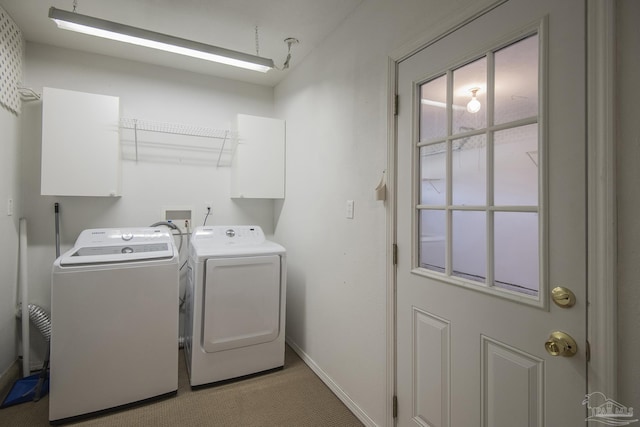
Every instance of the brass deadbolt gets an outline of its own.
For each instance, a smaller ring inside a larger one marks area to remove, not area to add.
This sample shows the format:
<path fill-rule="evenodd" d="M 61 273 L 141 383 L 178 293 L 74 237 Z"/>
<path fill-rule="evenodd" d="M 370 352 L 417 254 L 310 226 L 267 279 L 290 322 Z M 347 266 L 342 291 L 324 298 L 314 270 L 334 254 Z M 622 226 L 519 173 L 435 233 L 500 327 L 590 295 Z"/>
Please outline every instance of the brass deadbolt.
<path fill-rule="evenodd" d="M 570 289 L 562 287 L 555 287 L 552 291 L 552 298 L 555 304 L 563 308 L 569 308 L 575 305 L 576 301 L 575 295 Z"/>

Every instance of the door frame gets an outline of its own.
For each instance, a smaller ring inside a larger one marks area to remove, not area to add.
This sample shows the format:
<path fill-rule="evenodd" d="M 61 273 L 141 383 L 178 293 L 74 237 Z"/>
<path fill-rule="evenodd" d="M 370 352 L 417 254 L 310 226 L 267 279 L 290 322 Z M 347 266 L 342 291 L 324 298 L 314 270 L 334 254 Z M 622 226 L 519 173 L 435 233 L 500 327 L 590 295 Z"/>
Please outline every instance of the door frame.
<path fill-rule="evenodd" d="M 590 360 L 588 364 L 587 393 L 598 391 L 613 399 L 617 399 L 617 316 L 616 253 L 617 243 L 615 167 L 615 121 L 614 116 L 615 90 L 615 0 L 586 0 L 586 22 L 587 74 L 586 78 L 587 152 L 587 293 L 589 302 L 587 320 L 587 338 L 590 345 Z M 396 168 L 397 154 L 397 125 L 396 116 L 397 70 L 400 62 L 509 0 L 485 0 L 473 4 L 452 19 L 446 21 L 417 39 L 392 52 L 388 58 L 387 101 L 387 219 L 387 344 L 386 425 L 391 426 L 395 425 L 394 410 L 394 397 L 396 393 L 396 281 L 395 254 L 397 210 Z"/>

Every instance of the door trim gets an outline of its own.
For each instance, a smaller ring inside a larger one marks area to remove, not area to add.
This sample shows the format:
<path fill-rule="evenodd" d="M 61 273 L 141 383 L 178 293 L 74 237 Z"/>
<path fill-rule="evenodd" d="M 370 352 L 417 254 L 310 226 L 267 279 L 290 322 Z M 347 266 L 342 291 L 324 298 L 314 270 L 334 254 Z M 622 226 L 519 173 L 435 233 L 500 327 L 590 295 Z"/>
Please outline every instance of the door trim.
<path fill-rule="evenodd" d="M 386 364 L 385 411 L 385 425 L 394 427 L 397 403 L 395 399 L 396 393 L 396 271 L 395 261 L 398 253 L 394 250 L 397 239 L 396 228 L 396 169 L 395 165 L 396 159 L 396 117 L 397 111 L 396 94 L 396 71 L 399 60 L 388 57 L 387 104 L 387 144 L 386 205 L 387 227 L 386 239 L 387 275 L 386 297 L 387 301 L 386 308 L 386 330 L 387 334 L 386 352 L 387 360 Z"/>
<path fill-rule="evenodd" d="M 614 107 L 615 103 L 615 20 L 616 0 L 587 0 L 587 148 L 588 212 L 587 225 L 588 251 L 587 292 L 589 301 L 587 334 L 591 349 L 591 359 L 588 365 L 588 393 L 599 391 L 611 398 L 617 399 L 617 279 L 616 269 L 617 259 L 616 189 L 615 176 L 616 168 Z"/>
<path fill-rule="evenodd" d="M 590 301 L 587 324 L 587 334 L 591 349 L 591 357 L 588 367 L 587 386 L 589 392 L 599 391 L 615 400 L 617 393 L 617 324 L 616 247 L 615 126 L 614 113 L 615 93 L 615 0 L 586 0 L 587 26 L 587 102 L 586 109 L 588 126 L 586 130 L 588 155 L 587 174 L 588 208 L 587 229 L 587 291 Z M 387 218 L 387 347 L 386 424 L 392 427 L 395 423 L 393 412 L 393 398 L 397 391 L 396 376 L 396 269 L 394 263 L 393 248 L 397 239 L 396 169 L 397 151 L 397 126 L 395 106 L 397 89 L 397 69 L 401 61 L 439 40 L 473 20 L 508 1 L 496 0 L 476 4 L 442 25 L 394 51 L 388 56 L 387 102 L 387 198 L 386 202 Z"/>

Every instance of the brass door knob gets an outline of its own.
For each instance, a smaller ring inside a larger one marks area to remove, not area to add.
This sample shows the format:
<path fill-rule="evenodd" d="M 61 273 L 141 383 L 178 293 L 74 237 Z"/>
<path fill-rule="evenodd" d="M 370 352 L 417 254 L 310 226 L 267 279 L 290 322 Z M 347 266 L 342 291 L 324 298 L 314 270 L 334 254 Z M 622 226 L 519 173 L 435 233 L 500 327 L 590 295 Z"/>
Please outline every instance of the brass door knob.
<path fill-rule="evenodd" d="M 563 308 L 568 308 L 574 306 L 576 302 L 575 294 L 571 290 L 567 288 L 561 287 L 555 287 L 552 291 L 552 299 L 555 304 Z"/>
<path fill-rule="evenodd" d="M 575 341 L 572 337 L 565 333 L 560 331 L 555 331 L 557 332 L 552 332 L 549 338 L 545 343 L 545 348 L 548 353 L 553 356 L 557 356 L 570 357 L 574 356 L 577 352 L 577 345 Z"/>

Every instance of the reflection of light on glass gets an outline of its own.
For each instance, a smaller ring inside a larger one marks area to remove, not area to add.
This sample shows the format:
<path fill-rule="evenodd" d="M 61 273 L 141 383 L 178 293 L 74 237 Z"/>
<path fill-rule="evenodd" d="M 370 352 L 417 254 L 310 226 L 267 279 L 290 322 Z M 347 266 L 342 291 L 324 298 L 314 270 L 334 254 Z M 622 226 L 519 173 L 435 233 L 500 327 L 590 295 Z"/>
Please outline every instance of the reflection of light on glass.
<path fill-rule="evenodd" d="M 446 108 L 447 103 L 437 101 L 429 100 L 431 99 L 422 98 L 421 100 L 421 104 L 424 105 L 441 108 Z M 463 110 L 466 108 L 455 104 L 451 106 L 453 110 Z"/>
<path fill-rule="evenodd" d="M 476 113 L 480 110 L 481 106 L 481 104 L 477 99 L 476 95 L 480 88 L 476 87 L 469 90 L 472 94 L 472 98 L 467 105 L 467 111 L 471 113 Z"/>

